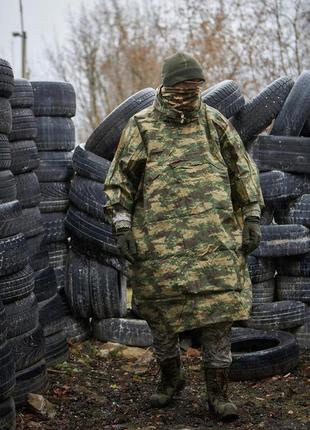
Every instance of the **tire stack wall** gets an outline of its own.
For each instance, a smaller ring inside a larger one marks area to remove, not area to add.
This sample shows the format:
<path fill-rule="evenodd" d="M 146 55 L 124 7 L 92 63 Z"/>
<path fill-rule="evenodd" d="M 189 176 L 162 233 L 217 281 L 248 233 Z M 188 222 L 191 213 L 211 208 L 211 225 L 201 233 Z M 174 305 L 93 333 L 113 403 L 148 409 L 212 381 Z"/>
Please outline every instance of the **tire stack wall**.
<path fill-rule="evenodd" d="M 251 319 L 247 323 L 249 327 L 268 329 L 280 328 L 295 333 L 301 348 L 309 350 L 310 340 L 306 341 L 306 334 L 309 334 L 310 274 L 309 266 L 310 244 L 310 207 L 308 203 L 310 199 L 310 171 L 309 167 L 310 143 L 310 138 L 303 136 L 310 109 L 310 71 L 304 71 L 296 80 L 274 122 L 269 134 L 258 136 L 252 148 L 252 154 L 260 171 L 260 179 L 265 202 L 268 209 L 274 213 L 274 223 L 262 227 L 262 240 L 259 247 L 253 252 L 253 256 L 260 259 L 269 257 L 274 260 L 276 275 L 274 280 L 275 290 L 273 303 L 261 304 L 253 307 Z"/>
<path fill-rule="evenodd" d="M 0 59 L 0 244 L 1 252 L 0 281 L 5 278 L 6 274 L 15 271 L 15 260 L 14 249 L 17 250 L 15 244 L 18 239 L 25 246 L 25 240 L 22 234 L 16 234 L 14 223 L 17 221 L 22 209 L 13 202 L 16 198 L 16 189 L 14 179 L 10 170 L 11 164 L 11 154 L 8 137 L 12 127 L 12 112 L 9 100 L 14 87 L 14 78 L 13 71 L 9 63 L 3 59 Z M 6 319 L 5 310 L 1 298 L 2 290 L 0 285 L 0 372 L 1 376 L 0 381 L 0 428 L 11 430 L 15 430 L 15 403 L 12 397 L 16 382 L 16 369 L 14 353 L 10 341 L 7 340 L 8 330 L 8 323 Z M 11 220 L 13 213 L 16 216 Z M 14 210 L 15 205 L 16 215 Z"/>
<path fill-rule="evenodd" d="M 41 196 L 39 181 L 36 173 L 40 167 L 40 160 L 34 139 L 37 137 L 37 123 L 32 110 L 34 101 L 33 89 L 30 83 L 24 79 L 16 79 L 14 91 L 10 100 L 13 111 L 13 125 L 10 137 L 12 152 L 12 166 L 17 186 L 17 196 L 22 208 L 22 215 L 20 219 L 20 227 L 25 236 L 29 253 L 29 264 L 32 270 L 32 274 L 34 290 L 38 304 L 37 312 L 39 321 L 42 327 L 39 335 L 46 339 L 43 354 L 47 364 L 51 365 L 66 358 L 67 350 L 65 334 L 62 328 L 64 313 L 62 304 L 57 292 L 56 276 L 53 269 L 49 267 L 49 257 L 46 242 L 45 229 L 39 207 Z M 38 330 L 33 326 L 33 338 L 25 340 L 33 343 L 37 342 L 37 348 L 41 346 L 38 340 Z M 31 369 L 38 385 L 40 382 L 39 372 L 42 367 L 40 363 L 36 368 Z M 54 341 L 55 336 L 60 339 L 61 349 Z M 23 276 L 27 279 L 27 273 Z"/>
<path fill-rule="evenodd" d="M 34 111 L 36 116 L 38 131 L 36 142 L 39 151 L 40 161 L 40 168 L 38 172 L 41 194 L 40 209 L 46 233 L 46 241 L 50 265 L 55 273 L 58 293 L 65 313 L 64 317 L 59 324 L 57 330 L 62 327 L 66 337 L 69 337 L 71 341 L 78 340 L 88 337 L 90 333 L 89 320 L 77 320 L 68 311 L 64 290 L 69 246 L 68 233 L 65 228 L 64 220 L 68 208 L 70 183 L 73 174 L 72 163 L 72 152 L 75 146 L 75 126 L 72 119 L 76 110 L 76 98 L 73 86 L 67 82 L 32 82 L 34 93 Z M 58 335 L 59 343 L 64 345 L 63 339 Z M 45 303 L 52 311 L 52 306 Z"/>
<path fill-rule="evenodd" d="M 76 108 L 76 98 L 73 86 L 67 82 L 45 82 L 36 81 L 31 83 L 34 93 L 34 112 L 36 116 L 38 131 L 36 142 L 40 158 L 40 167 L 37 172 L 40 184 L 41 194 L 40 208 L 46 232 L 46 241 L 51 265 L 55 270 L 57 281 L 58 290 L 64 288 L 66 262 L 68 253 L 68 236 L 65 230 L 64 218 L 68 207 L 69 201 L 68 197 L 71 177 L 73 173 L 72 166 L 72 151 L 75 146 L 75 128 L 72 118 L 75 114 Z"/>
<path fill-rule="evenodd" d="M 70 205 L 66 219 L 66 225 L 71 235 L 71 248 L 69 252 L 69 257 L 67 273 L 66 294 L 70 308 L 73 314 L 81 318 L 94 318 L 99 319 L 125 316 L 126 312 L 126 287 L 123 274 L 125 267 L 124 261 L 120 258 L 111 227 L 107 222 L 103 207 L 106 201 L 106 197 L 103 190 L 103 184 L 110 162 L 85 150 L 82 146 L 77 146 L 73 156 L 73 165 L 75 173 L 70 189 Z"/>
<path fill-rule="evenodd" d="M 24 187 L 25 181 L 17 181 L 10 169 L 14 170 L 15 164 L 16 148 L 20 148 L 18 144 L 11 146 L 11 142 L 31 140 L 36 134 L 35 120 L 28 100 L 26 106 L 15 104 L 14 96 L 16 91 L 13 74 L 11 70 L 11 89 L 7 103 L 6 110 L 11 113 L 2 121 L 2 126 L 7 125 L 7 146 L 10 156 L 9 165 L 1 165 L 7 169 L 0 172 L 0 187 L 1 191 L 0 204 L 1 219 L 0 236 L 1 257 L 0 280 L 0 300 L 4 303 L 7 323 L 7 343 L 11 351 L 15 369 L 16 384 L 12 394 L 17 406 L 25 404 L 27 392 L 40 392 L 46 386 L 46 365 L 44 357 L 45 349 L 44 335 L 39 320 L 39 314 L 38 303 L 34 294 L 34 271 L 30 264 L 30 249 L 27 243 L 27 238 L 37 233 L 36 217 L 20 200 L 19 190 Z M 1 90 L 2 76 L 0 76 L 0 94 Z M 34 366 L 37 371 L 34 376 L 33 372 Z M 9 414 L 10 404 L 8 408 L 4 408 Z M 6 162 L 6 156 L 0 162 Z M 29 207 L 33 204 L 28 199 Z M 10 104 L 13 99 L 13 110 Z M 37 197 L 34 192 L 34 203 Z"/>

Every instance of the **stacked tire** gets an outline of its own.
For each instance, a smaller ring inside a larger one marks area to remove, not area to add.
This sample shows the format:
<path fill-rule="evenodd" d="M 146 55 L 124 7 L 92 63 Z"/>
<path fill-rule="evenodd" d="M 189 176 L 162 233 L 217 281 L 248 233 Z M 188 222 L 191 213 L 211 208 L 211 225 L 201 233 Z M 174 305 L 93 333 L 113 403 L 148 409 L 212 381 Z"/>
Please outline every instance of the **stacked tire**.
<path fill-rule="evenodd" d="M 110 162 L 86 150 L 82 146 L 78 146 L 75 150 L 73 157 L 73 165 L 75 173 L 70 189 L 70 204 L 66 219 L 66 225 L 71 235 L 71 246 L 67 269 L 67 280 L 65 289 L 70 309 L 75 316 L 85 319 L 90 318 L 100 319 L 125 316 L 127 308 L 126 285 L 123 274 L 125 267 L 124 261 L 120 257 L 111 226 L 107 222 L 103 206 L 106 202 L 106 196 L 103 190 L 103 184 Z"/>
<path fill-rule="evenodd" d="M 75 128 L 72 118 L 75 114 L 76 108 L 76 98 L 73 86 L 67 82 L 31 82 L 34 93 L 34 112 L 36 116 L 38 131 L 36 142 L 40 159 L 40 168 L 37 173 L 39 179 L 41 195 L 40 208 L 46 233 L 45 237 L 50 266 L 54 271 L 56 276 L 57 290 L 59 294 L 56 299 L 60 307 L 59 295 L 67 316 L 59 322 L 57 330 L 62 327 L 66 336 L 74 341 L 78 325 L 81 329 L 85 328 L 84 332 L 85 336 L 89 333 L 88 321 L 77 321 L 68 315 L 64 292 L 64 288 L 66 277 L 66 269 L 68 254 L 68 234 L 65 228 L 64 220 L 69 203 L 69 190 L 73 171 L 72 166 L 72 152 L 75 146 Z M 64 352 L 64 341 L 63 336 L 58 335 L 60 343 L 62 343 Z"/>
<path fill-rule="evenodd" d="M 64 288 L 66 262 L 68 253 L 68 236 L 65 230 L 64 220 L 69 202 L 69 190 L 72 173 L 72 151 L 75 145 L 75 128 L 72 118 L 75 114 L 76 108 L 76 98 L 73 86 L 67 82 L 37 82 L 31 82 L 34 93 L 34 112 L 36 117 L 38 130 L 36 141 L 40 159 L 40 167 L 37 172 L 40 184 L 41 196 L 40 209 L 45 229 L 45 235 L 51 266 L 55 269 L 58 290 Z"/>
<path fill-rule="evenodd" d="M 45 337 L 45 346 L 43 351 L 47 364 L 51 365 L 66 357 L 67 351 L 66 339 L 62 326 L 64 315 L 62 303 L 57 293 L 55 274 L 53 269 L 49 267 L 49 258 L 46 243 L 44 226 L 39 207 L 41 197 L 39 181 L 36 173 L 39 169 L 40 163 L 39 156 L 34 139 L 37 135 L 36 119 L 33 113 L 34 94 L 30 82 L 24 79 L 16 79 L 14 91 L 10 100 L 13 113 L 13 125 L 10 137 L 12 152 L 12 169 L 14 173 L 17 189 L 17 197 L 22 208 L 22 215 L 20 219 L 20 228 L 26 238 L 32 275 L 32 284 L 38 305 L 37 311 L 39 320 L 43 328 L 40 332 L 41 336 Z M 54 337 L 61 338 L 61 348 L 55 344 Z M 27 279 L 31 276 L 24 272 L 23 276 Z M 38 331 L 34 327 L 34 336 L 38 336 Z M 60 348 L 61 352 L 57 353 L 56 348 Z"/>
<path fill-rule="evenodd" d="M 1 254 L 0 283 L 0 299 L 4 304 L 7 325 L 6 329 L 7 343 L 7 355 L 6 360 L 8 365 L 15 367 L 16 384 L 13 393 L 16 405 L 24 404 L 28 392 L 40 392 L 46 386 L 46 365 L 44 357 L 45 347 L 43 331 L 39 322 L 39 312 L 38 305 L 34 292 L 34 272 L 30 265 L 29 252 L 25 236 L 36 227 L 27 213 L 23 213 L 23 207 L 18 198 L 18 182 L 10 169 L 14 169 L 15 155 L 14 151 L 18 145 L 13 145 L 12 152 L 9 140 L 15 142 L 21 136 L 31 139 L 36 133 L 34 119 L 31 109 L 14 105 L 14 98 L 15 90 L 13 74 L 11 69 L 11 91 L 5 95 L 12 98 L 6 100 L 6 117 L 2 116 L 2 131 L 8 131 L 6 139 L 2 138 L 1 143 L 6 143 L 8 157 L 3 157 L 1 167 L 7 169 L 0 172 L 1 203 L 0 208 L 1 216 L 0 239 Z M 12 418 L 14 414 L 11 400 L 3 409 Z M 0 95 L 2 79 L 1 69 L 4 65 L 1 62 L 0 71 Z M 5 421 L 3 428 L 12 428 Z M 7 377 L 7 371 L 3 371 L 4 381 Z M 10 102 L 13 98 L 13 111 Z M 10 349 L 12 356 L 12 364 L 9 353 Z"/>
<path fill-rule="evenodd" d="M 17 203 L 13 204 L 9 199 L 16 199 L 16 194 L 14 194 L 14 183 L 10 169 L 11 165 L 11 154 L 8 136 L 11 130 L 12 124 L 12 113 L 9 98 L 11 96 L 14 86 L 14 77 L 12 69 L 9 63 L 3 59 L 0 59 L 0 191 L 1 195 L 0 199 L 0 246 L 4 271 L 0 270 L 0 282 L 7 273 L 5 268 L 10 272 L 14 272 L 14 257 L 9 258 L 14 240 L 18 234 L 14 234 L 13 228 L 10 224 L 18 219 L 17 217 L 11 221 L 13 210 L 12 205 L 16 207 Z M 16 379 L 15 370 L 16 370 L 14 354 L 11 343 L 7 340 L 8 326 L 5 313 L 5 309 L 0 299 L 0 372 L 1 376 L 0 381 L 0 428 L 6 430 L 15 430 L 15 403 L 12 396 L 15 387 Z M 20 239 L 25 246 L 25 239 L 21 233 Z M 0 297 L 3 292 L 0 286 Z M 20 215 L 20 207 L 17 207 Z"/>
<path fill-rule="evenodd" d="M 309 309 L 310 299 L 309 283 L 310 279 L 309 261 L 310 249 L 310 234 L 309 230 L 310 222 L 310 188 L 309 149 L 310 140 L 307 127 L 307 121 L 310 110 L 310 71 L 304 71 L 296 80 L 272 125 L 269 135 L 259 135 L 254 143 L 252 155 L 260 171 L 260 180 L 266 205 L 274 214 L 273 224 L 262 226 L 262 240 L 258 249 L 254 251 L 252 258 L 272 258 L 276 269 L 274 302 L 254 306 L 251 319 L 247 322 L 249 327 L 269 329 L 279 328 L 294 332 L 301 348 L 309 349 L 310 345 L 309 329 L 310 319 Z"/>

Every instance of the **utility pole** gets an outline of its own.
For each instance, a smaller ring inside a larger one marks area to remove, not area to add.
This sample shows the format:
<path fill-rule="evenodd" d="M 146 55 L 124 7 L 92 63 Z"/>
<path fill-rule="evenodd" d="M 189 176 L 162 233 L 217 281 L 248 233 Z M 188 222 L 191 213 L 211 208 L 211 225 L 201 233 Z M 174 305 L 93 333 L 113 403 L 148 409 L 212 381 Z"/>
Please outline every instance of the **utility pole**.
<path fill-rule="evenodd" d="M 12 33 L 13 37 L 20 37 L 22 38 L 21 57 L 22 73 L 22 77 L 27 79 L 28 75 L 27 70 L 26 51 L 27 43 L 27 34 L 24 28 L 23 9 L 22 0 L 19 0 L 20 19 L 21 21 L 21 32 L 14 32 Z"/>

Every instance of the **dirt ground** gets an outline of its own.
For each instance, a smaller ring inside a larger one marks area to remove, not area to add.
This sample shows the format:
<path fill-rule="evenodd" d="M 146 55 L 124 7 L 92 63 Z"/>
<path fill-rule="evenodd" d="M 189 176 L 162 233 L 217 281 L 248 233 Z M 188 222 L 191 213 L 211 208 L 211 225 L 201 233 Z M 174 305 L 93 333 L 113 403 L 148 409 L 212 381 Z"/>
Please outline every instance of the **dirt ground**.
<path fill-rule="evenodd" d="M 71 346 L 69 361 L 49 370 L 49 387 L 44 396 L 54 405 L 56 414 L 53 418 L 44 418 L 27 407 L 17 413 L 17 430 L 31 430 L 35 429 L 50 430 L 143 430 L 238 429 L 297 430 L 310 428 L 309 405 L 310 353 L 301 354 L 299 367 L 287 375 L 273 377 L 257 382 L 231 383 L 232 398 L 239 407 L 241 416 L 239 420 L 229 424 L 218 424 L 211 419 L 205 403 L 205 387 L 200 367 L 201 359 L 197 350 L 190 348 L 183 356 L 182 360 L 184 364 L 187 385 L 170 407 L 160 410 L 151 409 L 148 400 L 158 378 L 158 372 L 151 350 L 134 348 L 122 348 L 92 340 Z"/>

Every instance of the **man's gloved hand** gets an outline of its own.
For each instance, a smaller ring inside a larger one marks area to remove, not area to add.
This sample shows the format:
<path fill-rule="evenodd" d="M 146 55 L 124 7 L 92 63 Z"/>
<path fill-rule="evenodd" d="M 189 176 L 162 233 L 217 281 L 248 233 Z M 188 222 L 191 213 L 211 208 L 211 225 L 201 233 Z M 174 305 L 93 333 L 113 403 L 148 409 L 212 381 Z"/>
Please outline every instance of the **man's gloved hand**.
<path fill-rule="evenodd" d="M 132 263 L 134 262 L 134 257 L 133 257 L 136 253 L 136 246 L 135 241 L 133 237 L 132 232 L 130 228 L 121 228 L 116 231 L 117 244 L 119 248 L 122 255 L 128 260 Z"/>
<path fill-rule="evenodd" d="M 250 216 L 245 219 L 242 237 L 242 250 L 245 254 L 249 254 L 255 249 L 258 247 L 261 237 L 260 219 L 254 216 Z"/>

